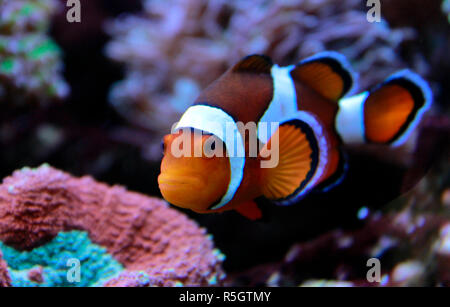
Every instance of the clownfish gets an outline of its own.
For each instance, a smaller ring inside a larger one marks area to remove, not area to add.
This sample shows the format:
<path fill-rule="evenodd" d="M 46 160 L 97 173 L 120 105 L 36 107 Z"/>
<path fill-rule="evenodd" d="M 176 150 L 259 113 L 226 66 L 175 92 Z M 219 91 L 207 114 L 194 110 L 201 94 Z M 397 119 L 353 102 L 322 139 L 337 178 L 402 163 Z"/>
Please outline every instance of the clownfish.
<path fill-rule="evenodd" d="M 259 219 L 262 214 L 254 200 L 262 196 L 279 205 L 289 205 L 295 203 L 317 187 L 332 187 L 341 181 L 346 168 L 344 144 L 387 144 L 393 146 L 402 145 L 418 124 L 423 115 L 430 107 L 432 98 L 430 88 L 422 78 L 408 70 L 399 71 L 371 90 L 352 96 L 356 76 L 344 56 L 335 52 L 324 52 L 303 60 L 297 64 L 283 67 L 274 64 L 269 57 L 262 55 L 252 55 L 245 57 L 206 88 L 185 112 L 170 134 L 163 138 L 163 156 L 158 183 L 163 197 L 171 204 L 200 213 L 210 213 L 234 210 L 251 219 Z M 253 126 L 255 131 L 246 130 L 246 126 Z M 184 149 L 184 156 L 178 153 Z M 253 149 L 256 145 L 256 155 Z"/>

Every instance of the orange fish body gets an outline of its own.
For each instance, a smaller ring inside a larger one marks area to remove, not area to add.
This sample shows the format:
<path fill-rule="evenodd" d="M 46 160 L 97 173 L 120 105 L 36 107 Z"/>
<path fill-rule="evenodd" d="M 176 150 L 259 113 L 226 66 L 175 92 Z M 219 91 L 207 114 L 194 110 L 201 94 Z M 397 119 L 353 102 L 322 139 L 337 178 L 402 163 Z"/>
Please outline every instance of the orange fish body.
<path fill-rule="evenodd" d="M 344 145 L 371 143 L 402 145 L 431 104 L 431 95 L 427 84 L 418 75 L 406 70 L 393 75 L 373 90 L 354 96 L 344 98 L 353 88 L 353 75 L 350 66 L 342 55 L 329 51 L 304 60 L 297 64 L 285 67 L 275 66 L 268 57 L 257 55 L 248 56 L 239 62 L 203 91 L 193 105 L 188 108 L 170 135 L 164 137 L 164 156 L 158 181 L 163 197 L 172 204 L 201 213 L 209 213 L 236 210 L 248 218 L 256 219 L 261 217 L 261 213 L 253 199 L 263 196 L 277 204 L 288 205 L 296 202 L 318 186 L 332 186 L 339 182 L 345 170 Z"/>

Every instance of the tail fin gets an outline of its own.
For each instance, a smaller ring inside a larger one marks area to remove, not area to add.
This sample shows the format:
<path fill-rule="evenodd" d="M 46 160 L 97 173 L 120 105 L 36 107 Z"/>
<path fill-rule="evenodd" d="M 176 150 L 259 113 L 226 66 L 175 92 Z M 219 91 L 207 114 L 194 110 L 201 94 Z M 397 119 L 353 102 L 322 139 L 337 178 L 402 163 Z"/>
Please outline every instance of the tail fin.
<path fill-rule="evenodd" d="M 419 123 L 424 112 L 430 108 L 432 97 L 431 91 L 427 83 L 418 75 L 408 70 L 403 70 L 394 74 L 372 90 L 349 98 L 343 99 L 339 102 L 340 108 L 336 122 L 336 129 L 346 143 L 368 143 L 389 144 L 396 146 L 403 144 L 411 133 Z"/>

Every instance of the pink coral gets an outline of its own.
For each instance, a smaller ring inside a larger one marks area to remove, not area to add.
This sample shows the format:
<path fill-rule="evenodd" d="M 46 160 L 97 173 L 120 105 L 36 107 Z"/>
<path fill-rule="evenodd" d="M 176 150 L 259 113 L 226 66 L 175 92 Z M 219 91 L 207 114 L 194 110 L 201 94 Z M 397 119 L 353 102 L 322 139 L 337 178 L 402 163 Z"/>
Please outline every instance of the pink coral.
<path fill-rule="evenodd" d="M 78 229 L 87 231 L 92 241 L 105 247 L 127 270 L 115 281 L 111 281 L 108 285 L 131 285 L 120 281 L 126 276 L 139 276 L 133 271 L 142 272 L 150 277 L 148 285 L 174 285 L 180 283 L 187 285 L 207 285 L 219 282 L 224 275 L 221 268 L 222 256 L 217 250 L 213 249 L 213 243 L 204 230 L 184 215 L 169 207 L 166 202 L 137 193 L 131 192 L 120 186 L 110 186 L 97 182 L 89 176 L 75 178 L 66 173 L 45 165 L 35 169 L 24 169 L 15 172 L 11 177 L 5 178 L 0 188 L 0 240 L 9 245 L 22 250 L 28 250 L 48 242 L 60 232 Z"/>
<path fill-rule="evenodd" d="M 1 250 L 0 252 L 0 287 L 7 287 L 11 285 L 11 282 L 5 261 L 3 260 Z"/>
<path fill-rule="evenodd" d="M 43 272 L 43 268 L 41 267 L 31 269 L 28 273 L 28 279 L 33 282 L 38 283 L 43 283 L 44 281 Z"/>

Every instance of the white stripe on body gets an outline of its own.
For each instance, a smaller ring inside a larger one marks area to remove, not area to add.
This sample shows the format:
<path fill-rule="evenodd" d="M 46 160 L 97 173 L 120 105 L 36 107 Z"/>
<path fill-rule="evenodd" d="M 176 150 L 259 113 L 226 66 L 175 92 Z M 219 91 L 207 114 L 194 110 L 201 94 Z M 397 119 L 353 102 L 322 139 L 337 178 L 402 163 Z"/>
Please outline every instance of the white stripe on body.
<path fill-rule="evenodd" d="M 293 65 L 285 67 L 281 67 L 274 65 L 271 70 L 274 88 L 274 93 L 273 98 L 266 111 L 258 124 L 258 137 L 262 142 L 267 143 L 271 136 L 275 131 L 271 131 L 259 129 L 263 123 L 270 127 L 272 123 L 276 123 L 275 130 L 281 124 L 290 120 L 297 119 L 302 121 L 309 125 L 313 131 L 319 147 L 319 153 L 317 169 L 310 181 L 306 184 L 305 188 L 292 198 L 284 201 L 276 202 L 281 205 L 288 205 L 294 202 L 311 190 L 316 184 L 327 168 L 329 146 L 320 121 L 314 115 L 309 112 L 298 110 L 298 99 L 293 80 L 289 72 L 296 67 Z"/>
<path fill-rule="evenodd" d="M 346 144 L 361 144 L 365 143 L 364 116 L 364 104 L 366 100 L 369 95 L 369 92 L 364 92 L 358 95 L 342 99 L 339 102 L 339 110 L 336 117 L 335 126 L 336 130 Z"/>
<path fill-rule="evenodd" d="M 273 83 L 274 92 L 273 94 L 273 98 L 264 114 L 258 123 L 258 137 L 261 142 L 267 143 L 273 133 L 275 132 L 282 120 L 287 118 L 290 116 L 293 118 L 297 112 L 297 100 L 294 82 L 290 76 L 290 72 L 294 67 L 294 65 L 283 67 L 277 65 L 273 65 L 271 72 Z M 270 131 L 263 128 L 268 128 L 272 127 L 275 131 Z M 272 124 L 276 124 L 273 127 Z"/>

